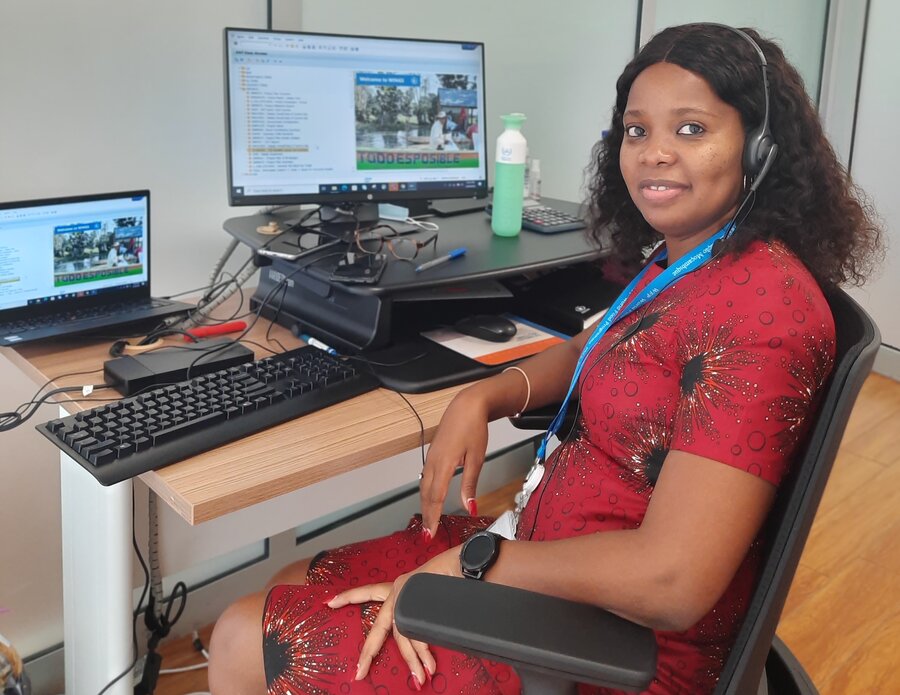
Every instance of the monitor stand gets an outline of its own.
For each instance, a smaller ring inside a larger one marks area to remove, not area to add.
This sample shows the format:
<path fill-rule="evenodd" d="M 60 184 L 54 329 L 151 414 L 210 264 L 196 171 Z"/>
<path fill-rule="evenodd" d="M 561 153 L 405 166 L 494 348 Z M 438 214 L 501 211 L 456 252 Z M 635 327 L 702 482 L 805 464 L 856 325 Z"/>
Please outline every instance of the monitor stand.
<path fill-rule="evenodd" d="M 455 199 L 437 199 L 430 202 L 429 211 L 441 217 L 446 217 L 474 212 L 484 211 L 489 201 L 489 198 L 459 198 Z"/>
<path fill-rule="evenodd" d="M 409 217 L 415 217 L 431 213 L 431 206 L 428 200 L 408 200 L 398 199 L 390 201 L 351 203 L 341 206 L 331 206 L 323 204 L 320 208 L 320 217 L 324 224 L 337 223 L 357 223 L 364 226 L 377 223 L 380 219 L 379 210 L 379 204 L 386 204 L 394 205 L 408 210 Z"/>

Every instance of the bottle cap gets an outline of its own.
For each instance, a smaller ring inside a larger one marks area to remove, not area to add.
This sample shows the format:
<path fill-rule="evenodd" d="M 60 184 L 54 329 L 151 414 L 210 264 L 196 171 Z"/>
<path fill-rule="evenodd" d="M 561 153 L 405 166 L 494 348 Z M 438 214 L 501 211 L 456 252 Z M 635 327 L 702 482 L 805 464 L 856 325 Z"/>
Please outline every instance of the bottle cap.
<path fill-rule="evenodd" d="M 519 129 L 526 119 L 525 115 L 521 113 L 513 113 L 509 114 L 503 115 L 501 117 L 506 128 Z"/>

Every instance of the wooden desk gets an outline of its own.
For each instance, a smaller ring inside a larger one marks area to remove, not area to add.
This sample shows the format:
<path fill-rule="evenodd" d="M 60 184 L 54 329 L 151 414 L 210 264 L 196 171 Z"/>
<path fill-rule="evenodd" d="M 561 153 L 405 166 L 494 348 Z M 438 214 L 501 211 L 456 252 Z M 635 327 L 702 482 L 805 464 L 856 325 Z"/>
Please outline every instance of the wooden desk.
<path fill-rule="evenodd" d="M 400 396 L 381 389 L 139 477 L 190 524 L 213 520 L 357 469 L 419 446 L 421 434 L 418 420 Z M 97 693 L 131 662 L 131 615 L 134 603 L 132 564 L 132 480 L 104 488 L 77 463 L 61 452 L 61 488 L 66 692 Z M 102 365 L 108 356 L 109 340 L 75 339 L 3 349 L 3 354 L 39 386 L 50 380 L 57 387 L 102 382 Z M 460 386 L 436 392 L 408 397 L 424 423 L 426 440 L 430 440 L 444 410 Z M 288 349 L 302 344 L 284 328 L 272 325 L 267 342 L 268 321 L 261 320 L 247 337 L 278 352 L 277 339 Z M 62 416 L 100 404 L 95 402 L 81 404 L 62 394 L 59 398 Z M 127 677 L 106 692 L 112 695 L 131 693 L 131 682 Z M 95 373 L 69 377 L 60 375 L 91 370 Z M 260 358 L 269 352 L 250 344 Z M 227 303 L 215 313 L 228 316 Z M 98 391 L 92 397 L 111 395 L 109 391 Z M 402 474 L 414 481 L 413 470 Z"/>
<path fill-rule="evenodd" d="M 191 525 L 207 521 L 419 446 L 421 434 L 419 423 L 407 404 L 397 394 L 381 389 L 277 426 L 139 477 Z M 102 382 L 102 362 L 108 359 L 109 341 L 70 341 L 24 345 L 5 354 L 38 385 L 51 380 L 56 387 Z M 426 442 L 430 440 L 443 413 L 453 396 L 464 387 L 458 386 L 436 392 L 407 396 L 424 422 Z M 280 351 L 276 340 L 289 349 L 304 344 L 279 325 L 272 326 L 267 339 L 268 320 L 260 320 L 247 336 L 258 359 L 270 354 L 261 345 Z M 80 403 L 65 394 L 59 397 L 70 414 L 101 404 L 92 402 Z M 99 370 L 95 374 L 58 378 L 62 374 Z M 104 397 L 111 392 L 101 390 L 91 397 Z"/>

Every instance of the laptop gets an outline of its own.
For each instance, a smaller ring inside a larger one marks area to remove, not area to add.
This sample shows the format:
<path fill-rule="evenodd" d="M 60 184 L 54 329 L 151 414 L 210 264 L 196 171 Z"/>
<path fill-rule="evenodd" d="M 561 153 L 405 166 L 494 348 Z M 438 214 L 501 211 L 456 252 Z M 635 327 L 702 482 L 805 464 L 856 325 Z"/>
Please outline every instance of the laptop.
<path fill-rule="evenodd" d="M 152 321 L 190 310 L 191 305 L 150 297 L 150 191 L 133 191 L 8 203 L 0 203 L 0 346 L 9 346 L 52 337 L 67 336 L 141 322 L 153 327 Z"/>

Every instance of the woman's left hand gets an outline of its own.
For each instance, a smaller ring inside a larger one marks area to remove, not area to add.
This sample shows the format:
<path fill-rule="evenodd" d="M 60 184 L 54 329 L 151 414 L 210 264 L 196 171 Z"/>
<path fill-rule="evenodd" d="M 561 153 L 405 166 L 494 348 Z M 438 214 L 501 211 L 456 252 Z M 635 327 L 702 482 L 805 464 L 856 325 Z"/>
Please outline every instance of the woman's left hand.
<path fill-rule="evenodd" d="M 413 572 L 402 575 L 393 582 L 374 584 L 355 588 L 338 594 L 326 604 L 331 608 L 339 608 L 347 605 L 371 602 L 382 602 L 382 606 L 362 648 L 356 674 L 354 680 L 362 680 L 368 673 L 372 662 L 383 646 L 388 636 L 392 634 L 401 654 L 418 686 L 424 685 L 427 671 L 428 677 L 434 674 L 436 667 L 435 659 L 426 643 L 406 638 L 398 632 L 394 623 L 394 605 L 400 590 L 412 574 L 423 572 L 461 577 L 459 558 L 460 549 L 458 545 L 436 556 Z"/>

